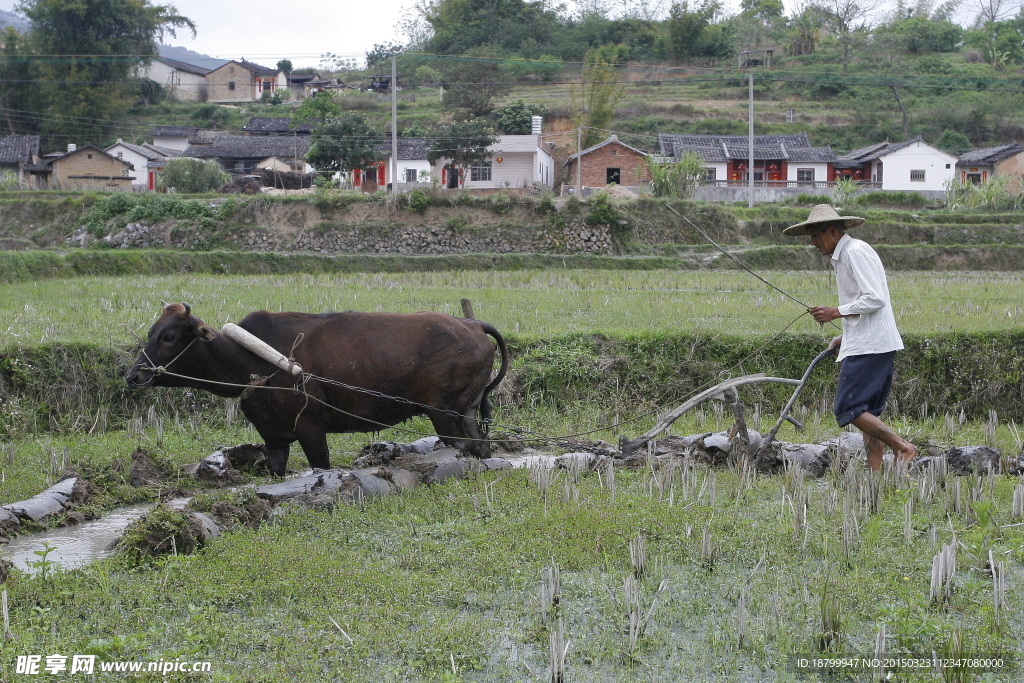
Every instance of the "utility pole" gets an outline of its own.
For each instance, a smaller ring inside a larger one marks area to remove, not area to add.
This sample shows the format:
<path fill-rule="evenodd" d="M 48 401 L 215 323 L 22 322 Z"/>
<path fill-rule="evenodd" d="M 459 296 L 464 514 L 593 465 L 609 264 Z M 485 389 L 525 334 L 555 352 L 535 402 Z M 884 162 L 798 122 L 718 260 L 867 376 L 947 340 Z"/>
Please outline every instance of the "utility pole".
<path fill-rule="evenodd" d="M 393 53 L 391 57 L 392 64 L 391 91 L 391 104 L 392 110 L 391 135 L 392 139 L 391 150 L 391 175 L 392 189 L 397 190 L 398 149 L 397 134 L 397 53 Z"/>
<path fill-rule="evenodd" d="M 582 151 L 581 145 L 582 139 L 581 131 L 583 126 L 577 126 L 577 163 L 576 186 L 576 194 L 578 199 L 580 197 L 581 189 L 581 168 L 582 158 L 579 153 Z"/>
<path fill-rule="evenodd" d="M 749 73 L 749 122 L 748 145 L 748 187 L 749 191 L 748 202 L 748 207 L 752 208 L 754 205 L 754 105 L 753 74 Z"/>

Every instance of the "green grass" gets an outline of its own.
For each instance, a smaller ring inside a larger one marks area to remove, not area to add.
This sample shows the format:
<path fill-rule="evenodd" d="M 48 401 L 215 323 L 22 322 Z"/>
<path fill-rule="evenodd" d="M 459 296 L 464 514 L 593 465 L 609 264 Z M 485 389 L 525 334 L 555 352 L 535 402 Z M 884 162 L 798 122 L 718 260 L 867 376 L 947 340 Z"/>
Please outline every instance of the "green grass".
<path fill-rule="evenodd" d="M 7 582 L 15 640 L 0 644 L 0 663 L 9 671 L 18 653 L 93 653 L 107 660 L 212 660 L 213 680 L 478 681 L 547 680 L 547 632 L 539 623 L 537 604 L 542 569 L 555 564 L 562 569 L 560 616 L 572 645 L 567 661 L 568 681 L 736 681 L 848 680 L 793 674 L 787 658 L 796 653 L 818 653 L 819 603 L 825 579 L 831 582 L 844 622 L 843 635 L 833 652 L 870 655 L 878 628 L 887 625 L 887 653 L 930 655 L 955 627 L 962 630 L 970 653 L 1020 653 L 1020 567 L 1014 560 L 1024 541 L 1019 527 L 1005 529 L 990 543 L 994 553 L 1010 552 L 1009 611 L 998 626 L 991 611 L 991 581 L 962 556 L 950 605 L 932 607 L 927 598 L 932 557 L 927 529 L 936 524 L 940 543 L 975 532 L 962 514 L 945 512 L 944 495 L 916 504 L 911 543 L 903 539 L 903 505 L 909 493 L 898 481 L 885 486 L 879 513 L 863 517 L 859 547 L 847 557 L 839 540 L 845 488 L 840 477 L 798 486 L 782 477 L 760 478 L 743 494 L 733 471 L 717 471 L 715 500 L 696 492 L 709 473 L 699 469 L 693 490 L 676 481 L 672 495 L 659 496 L 647 472 L 617 472 L 615 500 L 594 473 L 584 474 L 565 499 L 567 475 L 563 473 L 545 501 L 523 471 L 488 475 L 322 512 L 287 514 L 261 529 L 227 534 L 194 556 L 179 556 L 127 572 L 115 559 L 39 580 L 17 575 Z M 627 544 L 640 533 L 646 539 L 649 573 L 638 581 L 645 609 L 661 579 L 669 582 L 646 633 L 631 653 L 624 634 L 623 581 L 631 571 Z M 785 495 L 807 496 L 807 532 L 796 533 Z M 998 479 L 995 490 L 996 520 L 1006 525 L 1013 479 Z M 707 525 L 717 557 L 710 571 L 702 559 L 701 534 Z M 739 643 L 737 605 L 742 591 L 746 607 L 746 633 Z M 1016 681 L 1017 670 L 1003 670 L 988 681 Z M 914 682 L 939 680 L 927 671 L 899 679 Z M 839 505 L 826 505 L 834 491 Z"/>
<path fill-rule="evenodd" d="M 160 300 L 188 301 L 196 314 L 217 327 L 257 309 L 321 312 L 348 310 L 407 312 L 429 310 L 460 314 L 459 298 L 472 298 L 477 317 L 490 322 L 506 333 L 535 338 L 578 332 L 600 331 L 609 334 L 654 331 L 762 335 L 778 331 L 802 312 L 802 308 L 744 273 L 716 272 L 547 270 L 543 271 L 479 271 L 384 274 L 256 276 L 171 276 L 50 280 L 0 285 L 0 347 L 55 342 L 103 341 L 118 344 L 142 338 L 160 310 Z M 896 317 L 903 333 L 930 334 L 960 331 L 976 332 L 1019 329 L 1024 310 L 1019 298 L 1022 275 L 997 273 L 892 273 L 889 278 Z M 835 304 L 835 291 L 829 272 L 764 274 L 766 278 L 808 304 Z M 790 329 L 792 333 L 830 335 L 806 316 Z"/>

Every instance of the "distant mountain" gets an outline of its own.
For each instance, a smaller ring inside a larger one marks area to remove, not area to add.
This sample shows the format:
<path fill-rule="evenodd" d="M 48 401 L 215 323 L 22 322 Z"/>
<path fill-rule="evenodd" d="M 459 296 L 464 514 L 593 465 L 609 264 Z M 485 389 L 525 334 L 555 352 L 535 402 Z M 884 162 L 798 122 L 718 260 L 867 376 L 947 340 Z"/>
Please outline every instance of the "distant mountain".
<path fill-rule="evenodd" d="M 168 58 L 207 68 L 212 70 L 218 68 L 229 61 L 212 57 L 201 53 L 190 50 L 182 46 L 173 46 L 160 44 L 159 49 L 159 55 Z"/>
<path fill-rule="evenodd" d="M 11 26 L 20 31 L 26 31 L 28 28 L 28 21 L 24 18 L 11 12 L 0 10 L 0 29 L 6 28 L 7 26 Z"/>

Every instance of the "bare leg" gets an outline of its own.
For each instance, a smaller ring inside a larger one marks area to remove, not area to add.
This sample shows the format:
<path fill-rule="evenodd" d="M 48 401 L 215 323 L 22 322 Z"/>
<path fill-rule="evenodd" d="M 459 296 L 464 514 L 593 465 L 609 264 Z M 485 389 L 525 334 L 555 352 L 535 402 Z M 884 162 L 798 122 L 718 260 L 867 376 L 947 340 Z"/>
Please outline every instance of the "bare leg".
<path fill-rule="evenodd" d="M 868 466 L 875 471 L 881 467 L 883 444 L 888 445 L 892 450 L 895 457 L 905 463 L 913 459 L 917 453 L 916 447 L 899 436 L 888 427 L 876 416 L 868 412 L 864 412 L 851 422 L 864 434 L 866 447 L 868 454 Z"/>

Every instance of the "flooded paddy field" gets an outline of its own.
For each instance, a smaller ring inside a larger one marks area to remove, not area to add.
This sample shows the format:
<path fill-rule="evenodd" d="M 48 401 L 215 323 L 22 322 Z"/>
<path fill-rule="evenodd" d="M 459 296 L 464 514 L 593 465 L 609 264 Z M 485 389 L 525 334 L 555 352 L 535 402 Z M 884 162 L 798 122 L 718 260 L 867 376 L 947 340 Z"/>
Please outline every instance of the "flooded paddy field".
<path fill-rule="evenodd" d="M 983 672 L 899 670 L 890 681 L 1020 681 L 1023 588 L 1024 496 L 1019 476 L 947 476 L 934 487 L 922 473 L 867 479 L 858 462 L 815 479 L 794 474 L 756 475 L 738 468 L 662 467 L 651 464 L 635 469 L 539 473 L 536 468 L 489 472 L 360 502 L 299 509 L 284 507 L 258 528 L 238 527 L 195 551 L 133 561 L 118 554 L 76 568 L 10 572 L 6 582 L 11 638 L 0 640 L 0 680 L 22 680 L 12 671 L 18 654 L 92 654 L 109 661 L 210 660 L 212 681 L 550 681 L 553 649 L 564 658 L 564 681 L 863 681 L 871 672 L 818 673 L 795 670 L 796 655 L 1004 656 L 1008 665 Z M 0 286 L 3 348 L 80 343 L 128 348 L 144 334 L 163 299 L 188 301 L 212 326 L 239 319 L 249 310 L 457 310 L 460 296 L 470 296 L 477 314 L 511 335 L 536 338 L 579 332 L 615 335 L 680 329 L 738 335 L 772 335 L 802 311 L 736 273 L 544 272 L 351 276 L 94 278 Z M 192 481 L 179 470 L 225 445 L 260 441 L 234 406 L 173 393 L 172 400 L 132 416 L 126 429 L 106 423 L 94 405 L 77 417 L 8 421 L 0 441 L 0 504 L 24 500 L 73 471 L 91 482 L 80 520 L 58 518 L 24 532 L 50 527 L 57 546 L 65 522 L 114 521 L 119 509 L 190 495 L 215 505 L 222 491 Z M 917 334 L 1019 330 L 1021 281 L 1017 275 L 914 273 L 890 277 L 902 330 Z M 576 434 L 615 445 L 620 434 L 637 435 L 654 425 L 658 411 L 639 417 L 637 396 L 589 401 L 582 392 L 567 400 L 551 382 L 543 389 L 497 404 L 496 421 L 549 435 Z M 922 404 L 902 406 L 889 424 L 921 446 L 992 444 L 1011 456 L 1022 450 L 1018 421 Z M 331 466 L 351 467 L 365 444 L 381 439 L 407 442 L 433 429 L 420 418 L 376 435 L 331 435 Z M 819 391 L 795 411 L 807 432 L 784 426 L 780 439 L 819 443 L 839 433 Z M 827 274 L 774 273 L 768 277 L 811 303 L 835 300 Z M 714 403 L 677 421 L 670 434 L 683 435 L 727 430 L 733 417 Z M 159 483 L 131 485 L 132 455 L 140 450 L 171 475 Z M 934 557 L 950 545 L 956 549 L 956 571 L 933 588 Z M 770 424 L 773 405 L 747 405 L 750 427 Z M 790 333 L 830 337 L 805 317 Z M 233 485 L 263 485 L 278 480 L 250 472 Z M 554 349 L 543 352 L 570 370 L 582 366 L 577 355 L 559 358 Z M 26 562 L 59 561 L 38 547 L 23 554 Z M 307 466 L 297 445 L 288 464 L 297 472 Z M 661 392 L 651 392 L 643 401 L 652 409 Z M 4 366 L 5 378 L 29 370 Z"/>

